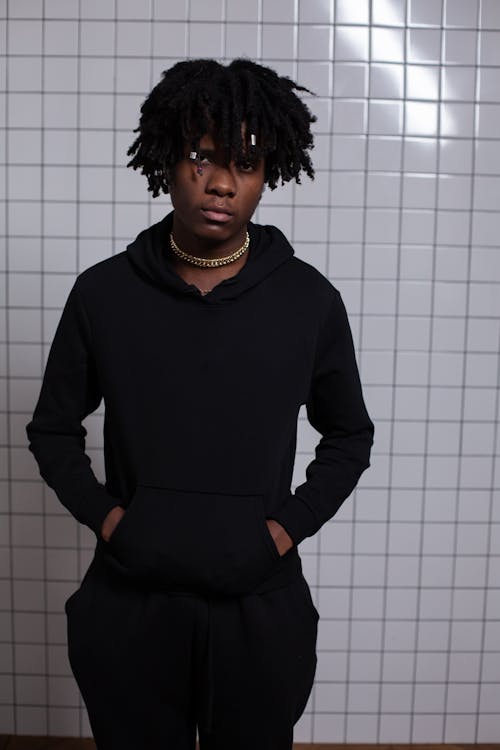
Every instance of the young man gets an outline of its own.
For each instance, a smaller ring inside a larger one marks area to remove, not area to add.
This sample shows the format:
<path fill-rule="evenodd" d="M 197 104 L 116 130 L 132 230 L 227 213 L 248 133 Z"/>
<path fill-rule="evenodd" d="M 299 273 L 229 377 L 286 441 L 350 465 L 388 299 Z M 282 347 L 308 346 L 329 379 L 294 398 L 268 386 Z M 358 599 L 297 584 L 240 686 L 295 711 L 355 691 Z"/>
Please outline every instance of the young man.
<path fill-rule="evenodd" d="M 175 210 L 144 231 L 122 252 L 80 272 L 69 295 L 50 350 L 39 399 L 26 433 L 43 478 L 74 517 L 96 532 L 95 555 L 78 590 L 66 601 L 70 663 L 84 699 L 98 750 L 192 750 L 198 729 L 201 750 L 291 750 L 294 725 L 304 711 L 315 677 L 318 612 L 303 574 L 297 546 L 332 518 L 368 466 L 374 427 L 365 409 L 348 321 L 340 294 L 318 270 L 299 259 L 279 229 L 250 222 L 265 187 L 314 174 L 307 150 L 312 147 L 311 123 L 315 118 L 293 90 L 306 90 L 268 68 L 240 59 L 225 67 L 212 60 L 192 60 L 173 65 L 145 100 L 129 167 L 142 168 L 154 197 L 169 192 Z M 302 404 L 321 437 L 303 483 L 291 492 L 298 413 Z M 99 483 L 86 456 L 84 420 L 103 400 L 105 405 L 104 444 L 106 484 Z"/>

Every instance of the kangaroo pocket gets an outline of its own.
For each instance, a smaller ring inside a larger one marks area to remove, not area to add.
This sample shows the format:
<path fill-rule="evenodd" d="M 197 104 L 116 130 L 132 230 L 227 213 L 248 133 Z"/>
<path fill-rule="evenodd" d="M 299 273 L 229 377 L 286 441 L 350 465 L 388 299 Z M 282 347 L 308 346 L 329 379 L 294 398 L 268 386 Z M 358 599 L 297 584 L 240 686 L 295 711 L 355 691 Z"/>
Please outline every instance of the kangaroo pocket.
<path fill-rule="evenodd" d="M 108 544 L 112 554 L 130 576 L 161 583 L 176 589 L 182 588 L 205 593 L 238 594 L 249 593 L 269 575 L 280 556 L 266 523 L 263 494 L 238 494 L 218 492 L 203 492 L 171 488 L 141 481 L 137 486 L 129 507 L 112 534 Z"/>

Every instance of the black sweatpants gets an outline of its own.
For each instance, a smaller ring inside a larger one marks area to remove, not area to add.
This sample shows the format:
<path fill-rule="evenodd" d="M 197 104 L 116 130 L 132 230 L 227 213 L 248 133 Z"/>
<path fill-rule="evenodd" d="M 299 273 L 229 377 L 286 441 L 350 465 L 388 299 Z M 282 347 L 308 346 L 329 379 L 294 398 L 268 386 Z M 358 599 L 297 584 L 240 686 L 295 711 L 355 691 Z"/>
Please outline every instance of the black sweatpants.
<path fill-rule="evenodd" d="M 72 669 L 85 703 L 98 750 L 194 750 L 197 728 L 201 750 L 292 750 L 293 727 L 303 712 L 311 691 L 316 669 L 316 645 L 319 614 L 313 603 L 309 587 L 302 573 L 285 585 L 275 589 L 236 597 L 209 596 L 188 592 L 168 591 L 127 581 L 94 558 L 79 588 L 66 602 L 69 656 Z"/>

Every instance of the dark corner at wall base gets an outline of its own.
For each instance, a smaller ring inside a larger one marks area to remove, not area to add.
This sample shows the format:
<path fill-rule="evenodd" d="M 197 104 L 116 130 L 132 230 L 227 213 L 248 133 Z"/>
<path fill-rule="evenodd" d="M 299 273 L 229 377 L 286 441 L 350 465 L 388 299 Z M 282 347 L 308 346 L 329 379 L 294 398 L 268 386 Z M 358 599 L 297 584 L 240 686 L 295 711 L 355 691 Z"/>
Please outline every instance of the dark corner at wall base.
<path fill-rule="evenodd" d="M 500 750 L 500 743 L 496 744 L 489 743 L 479 744 L 439 744 L 435 743 L 421 744 L 349 744 L 327 743 L 294 743 L 294 750 L 436 750 Z M 0 735 L 0 750 L 95 750 L 95 744 L 92 739 L 84 738 L 46 737 L 23 735 L 16 736 L 12 735 Z M 197 742 L 196 749 L 200 750 Z"/>

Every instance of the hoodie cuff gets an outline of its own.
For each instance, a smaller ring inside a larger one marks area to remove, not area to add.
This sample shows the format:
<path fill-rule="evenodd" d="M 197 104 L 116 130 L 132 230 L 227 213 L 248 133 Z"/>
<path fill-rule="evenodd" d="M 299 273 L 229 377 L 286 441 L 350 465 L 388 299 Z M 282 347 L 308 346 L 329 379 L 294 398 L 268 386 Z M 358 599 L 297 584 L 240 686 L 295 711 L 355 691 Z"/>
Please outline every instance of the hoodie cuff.
<path fill-rule="evenodd" d="M 314 535 L 318 529 L 318 525 L 315 516 L 307 504 L 296 495 L 291 493 L 287 502 L 277 511 L 267 517 L 275 520 L 283 526 L 296 546 L 305 538 Z"/>
<path fill-rule="evenodd" d="M 103 521 L 111 509 L 121 504 L 119 499 L 108 494 L 104 485 L 98 484 L 85 498 L 82 502 L 80 517 L 82 522 L 94 531 L 99 540 L 101 537 L 101 530 Z"/>

